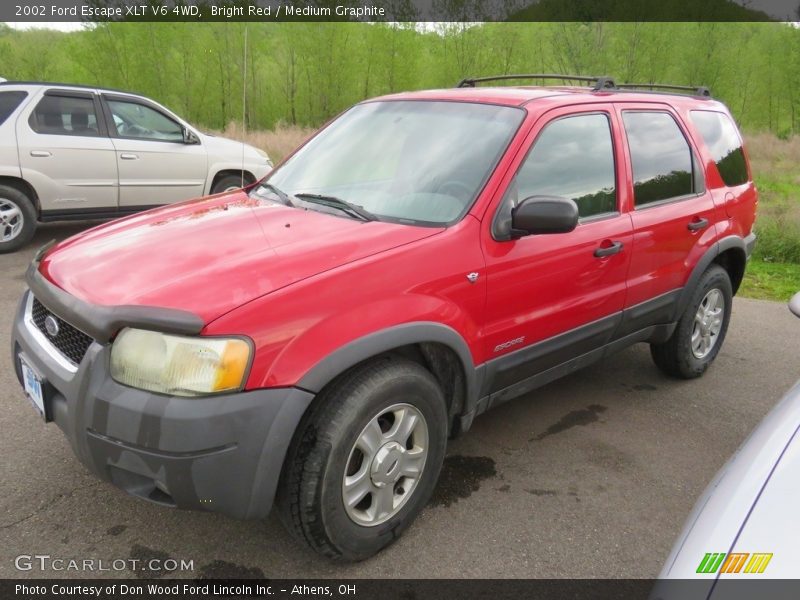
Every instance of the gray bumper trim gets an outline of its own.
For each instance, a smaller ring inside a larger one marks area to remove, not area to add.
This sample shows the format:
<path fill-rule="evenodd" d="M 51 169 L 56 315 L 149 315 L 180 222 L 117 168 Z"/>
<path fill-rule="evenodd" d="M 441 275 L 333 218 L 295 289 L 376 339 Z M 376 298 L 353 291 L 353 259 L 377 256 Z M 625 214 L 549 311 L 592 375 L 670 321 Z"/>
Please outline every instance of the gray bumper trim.
<path fill-rule="evenodd" d="M 108 374 L 110 345 L 93 343 L 75 372 L 67 371 L 42 347 L 24 324 L 24 310 L 29 291 L 20 304 L 13 327 L 11 349 L 15 368 L 19 372 L 18 355 L 22 355 L 44 380 L 47 416 L 64 432 L 80 462 L 96 475 L 135 496 L 168 506 L 217 512 L 236 518 L 262 518 L 268 514 L 272 505 L 285 456 L 299 422 L 314 397 L 312 393 L 295 388 L 262 389 L 200 398 L 170 397 L 127 387 L 114 382 Z"/>
<path fill-rule="evenodd" d="M 744 240 L 746 257 L 749 261 L 752 255 L 756 241 L 757 236 L 756 236 L 755 232 L 751 232 Z"/>

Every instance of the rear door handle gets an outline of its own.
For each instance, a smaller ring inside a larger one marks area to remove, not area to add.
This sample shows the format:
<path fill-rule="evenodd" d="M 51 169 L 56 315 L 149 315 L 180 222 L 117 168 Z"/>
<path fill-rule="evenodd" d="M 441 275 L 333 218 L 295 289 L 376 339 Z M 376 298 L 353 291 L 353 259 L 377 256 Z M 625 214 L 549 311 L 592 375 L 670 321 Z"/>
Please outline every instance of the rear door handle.
<path fill-rule="evenodd" d="M 708 219 L 704 218 L 694 218 L 686 227 L 691 231 L 697 231 L 708 227 L 709 223 Z"/>
<path fill-rule="evenodd" d="M 33 150 L 29 152 L 32 157 L 48 157 L 52 156 L 52 153 L 48 151 L 40 150 Z"/>
<path fill-rule="evenodd" d="M 123 160 L 136 160 L 139 158 L 138 155 L 130 153 L 121 153 L 119 157 Z"/>
<path fill-rule="evenodd" d="M 623 242 L 615 241 L 608 246 L 602 246 L 594 250 L 594 257 L 600 258 L 607 257 L 621 252 L 624 246 Z"/>

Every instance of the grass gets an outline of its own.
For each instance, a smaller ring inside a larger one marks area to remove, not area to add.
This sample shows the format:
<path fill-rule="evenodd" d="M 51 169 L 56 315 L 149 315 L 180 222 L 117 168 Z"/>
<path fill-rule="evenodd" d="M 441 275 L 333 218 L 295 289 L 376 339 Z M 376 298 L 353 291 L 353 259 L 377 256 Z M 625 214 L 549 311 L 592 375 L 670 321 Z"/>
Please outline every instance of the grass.
<path fill-rule="evenodd" d="M 797 167 L 800 162 L 800 136 L 794 136 L 788 139 L 780 139 L 772 134 L 759 133 L 745 136 L 751 161 L 751 166 L 760 197 L 756 224 L 755 228 L 758 235 L 758 241 L 755 250 L 755 257 L 767 262 L 800 264 L 800 172 Z"/>
<path fill-rule="evenodd" d="M 316 129 L 291 125 L 280 125 L 272 130 L 261 130 L 243 131 L 241 125 L 232 121 L 219 135 L 241 141 L 266 151 L 272 160 L 276 164 L 313 134 Z"/>
<path fill-rule="evenodd" d="M 781 139 L 771 133 L 750 133 L 745 136 L 753 173 L 760 196 L 756 226 L 758 237 L 753 259 L 749 264 L 739 293 L 747 297 L 785 301 L 800 289 L 800 168 L 800 136 Z M 281 125 L 272 130 L 243 131 L 240 125 L 231 122 L 220 135 L 240 140 L 265 150 L 276 164 L 314 133 L 314 128 L 287 125 Z"/>
<path fill-rule="evenodd" d="M 759 205 L 755 229 L 758 236 L 753 259 L 748 265 L 745 277 L 740 290 L 742 296 L 786 302 L 794 293 L 800 291 L 800 172 L 797 167 L 800 162 L 800 135 L 782 139 L 767 133 L 756 133 L 745 136 L 751 163 L 751 167 L 759 193 Z"/>
<path fill-rule="evenodd" d="M 739 290 L 739 294 L 745 297 L 786 302 L 796 293 L 800 290 L 800 265 L 789 263 L 776 263 L 766 262 L 758 259 L 754 259 L 749 262 L 744 279 Z"/>

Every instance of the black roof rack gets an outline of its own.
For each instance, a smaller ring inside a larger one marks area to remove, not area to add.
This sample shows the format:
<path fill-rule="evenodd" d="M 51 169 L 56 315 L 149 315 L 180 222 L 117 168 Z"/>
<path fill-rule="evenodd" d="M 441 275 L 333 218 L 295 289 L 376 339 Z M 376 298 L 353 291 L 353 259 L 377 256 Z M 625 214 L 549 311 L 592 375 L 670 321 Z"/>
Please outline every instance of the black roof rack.
<path fill-rule="evenodd" d="M 592 76 L 549 74 L 512 74 L 504 75 L 475 78 L 464 78 L 457 84 L 457 88 L 476 87 L 476 84 L 485 82 L 522 79 L 534 79 L 538 80 L 547 79 L 556 79 L 572 81 L 581 81 L 593 83 L 593 89 L 596 91 L 607 89 L 614 89 L 616 86 L 612 78 L 605 76 Z"/>
<path fill-rule="evenodd" d="M 646 89 L 655 91 L 661 89 L 665 90 L 684 91 L 694 92 L 693 95 L 704 97 L 711 97 L 711 93 L 709 88 L 705 86 L 685 86 L 668 84 L 648 83 L 639 84 L 635 83 L 624 83 L 622 84 L 617 84 L 616 88 L 623 89 Z"/>
<path fill-rule="evenodd" d="M 591 89 L 599 91 L 647 90 L 657 94 L 659 90 L 663 90 L 679 92 L 689 92 L 693 95 L 706 98 L 711 98 L 710 88 L 703 86 L 688 86 L 652 83 L 623 83 L 617 84 L 611 76 L 592 76 L 549 74 L 510 74 L 504 75 L 462 79 L 458 84 L 457 88 L 474 87 L 479 83 L 522 79 L 544 80 L 553 79 L 588 82 L 594 84 Z"/>

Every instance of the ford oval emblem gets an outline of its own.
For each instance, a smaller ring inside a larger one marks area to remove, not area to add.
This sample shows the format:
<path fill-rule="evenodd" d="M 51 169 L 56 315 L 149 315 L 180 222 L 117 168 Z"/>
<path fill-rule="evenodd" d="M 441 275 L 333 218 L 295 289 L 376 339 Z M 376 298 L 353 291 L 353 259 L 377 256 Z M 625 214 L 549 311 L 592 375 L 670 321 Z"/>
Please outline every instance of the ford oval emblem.
<path fill-rule="evenodd" d="M 51 338 L 55 338 L 59 332 L 59 327 L 58 320 L 52 315 L 47 315 L 44 321 L 44 327 L 47 333 Z"/>

